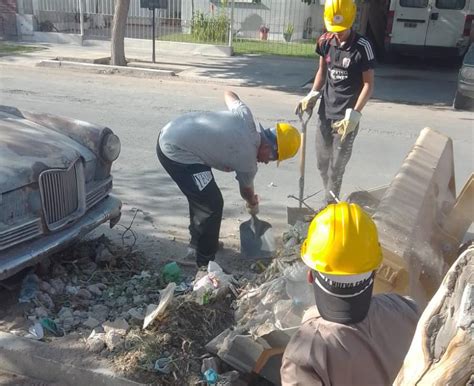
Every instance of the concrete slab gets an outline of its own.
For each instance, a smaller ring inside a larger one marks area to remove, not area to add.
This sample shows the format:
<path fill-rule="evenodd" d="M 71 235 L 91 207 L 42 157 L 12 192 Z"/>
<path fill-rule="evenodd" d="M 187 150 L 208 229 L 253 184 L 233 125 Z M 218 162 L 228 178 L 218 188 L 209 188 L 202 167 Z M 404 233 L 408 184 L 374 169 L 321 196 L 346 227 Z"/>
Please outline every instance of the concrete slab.
<path fill-rule="evenodd" d="M 453 143 L 450 137 L 426 127 L 421 132 L 415 144 L 404 161 L 400 169 L 383 195 L 374 217 L 379 234 L 379 239 L 384 251 L 384 263 L 394 258 L 403 258 L 409 273 L 409 293 L 417 302 L 423 308 L 439 286 L 448 268 L 442 256 L 453 248 L 450 238 L 438 231 L 445 217 L 452 209 L 456 199 L 454 173 Z M 396 272 L 384 271 L 378 274 L 390 283 L 392 277 L 396 277 Z M 404 288 L 395 288 L 395 293 Z"/>
<path fill-rule="evenodd" d="M 140 386 L 142 384 L 119 377 L 111 369 L 105 368 L 98 368 L 82 367 L 63 362 L 57 358 L 62 357 L 60 352 L 55 352 L 53 356 L 51 350 L 47 343 L 35 341 L 13 335 L 8 333 L 0 332 L 0 370 L 8 373 L 12 373 L 41 380 L 45 382 L 54 383 L 66 386 L 89 386 L 93 385 L 110 386 Z"/>

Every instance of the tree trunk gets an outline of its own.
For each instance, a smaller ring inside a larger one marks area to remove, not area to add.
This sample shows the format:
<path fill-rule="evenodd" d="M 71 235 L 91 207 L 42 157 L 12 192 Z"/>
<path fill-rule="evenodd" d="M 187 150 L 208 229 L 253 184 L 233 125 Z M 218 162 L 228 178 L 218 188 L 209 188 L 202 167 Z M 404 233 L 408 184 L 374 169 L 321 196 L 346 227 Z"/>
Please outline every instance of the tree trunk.
<path fill-rule="evenodd" d="M 115 4 L 115 8 L 113 20 L 112 34 L 111 49 L 111 65 L 126 66 L 126 62 L 124 46 L 124 40 L 126 27 L 126 23 L 128 15 L 130 0 L 116 0 Z"/>
<path fill-rule="evenodd" d="M 472 373 L 474 362 L 474 339 L 472 333 L 472 328 L 474 321 L 474 252 L 474 246 L 470 246 L 456 261 L 448 272 L 436 294 L 429 303 L 420 319 L 410 348 L 399 373 L 393 385 L 399 386 L 406 385 L 432 386 L 465 385 L 474 380 Z"/>

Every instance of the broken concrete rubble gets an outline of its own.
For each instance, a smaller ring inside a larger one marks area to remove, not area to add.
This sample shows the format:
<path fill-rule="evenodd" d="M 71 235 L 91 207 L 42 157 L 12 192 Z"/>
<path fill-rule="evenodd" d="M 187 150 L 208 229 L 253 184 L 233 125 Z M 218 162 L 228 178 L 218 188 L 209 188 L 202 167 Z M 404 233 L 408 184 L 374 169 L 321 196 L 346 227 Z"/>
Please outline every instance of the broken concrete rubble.
<path fill-rule="evenodd" d="M 102 351 L 105 347 L 105 333 L 97 333 L 93 330 L 87 339 L 86 343 L 88 350 L 94 353 L 98 353 Z"/>

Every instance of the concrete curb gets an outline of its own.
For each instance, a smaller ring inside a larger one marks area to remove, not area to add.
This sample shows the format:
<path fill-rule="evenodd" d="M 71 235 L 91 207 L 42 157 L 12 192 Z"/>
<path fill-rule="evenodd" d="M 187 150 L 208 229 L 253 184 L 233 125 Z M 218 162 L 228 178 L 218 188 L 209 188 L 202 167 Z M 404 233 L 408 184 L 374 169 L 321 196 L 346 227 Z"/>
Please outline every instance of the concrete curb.
<path fill-rule="evenodd" d="M 13 335 L 8 333 L 0 332 L 0 370 L 41 380 L 45 382 L 49 382 L 67 386 L 89 386 L 93 385 L 108 386 L 143 386 L 143 384 L 128 380 L 115 375 L 110 369 L 103 368 L 93 369 L 75 366 L 71 364 L 60 363 L 60 361 L 51 359 L 47 352 L 51 350 L 46 343 L 31 340 Z"/>
<path fill-rule="evenodd" d="M 99 64 L 89 63 L 83 63 L 70 61 L 56 60 L 43 60 L 35 65 L 39 67 L 58 68 L 66 68 L 97 73 L 115 73 L 140 77 L 173 77 L 177 75 L 174 71 L 166 70 L 150 69 L 146 68 L 117 66 Z"/>

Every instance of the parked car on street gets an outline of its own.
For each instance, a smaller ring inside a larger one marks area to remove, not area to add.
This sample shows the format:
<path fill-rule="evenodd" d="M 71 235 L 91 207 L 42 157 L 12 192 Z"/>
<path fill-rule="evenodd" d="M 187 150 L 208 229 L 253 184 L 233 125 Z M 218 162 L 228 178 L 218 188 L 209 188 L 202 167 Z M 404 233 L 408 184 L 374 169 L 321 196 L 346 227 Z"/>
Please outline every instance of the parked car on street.
<path fill-rule="evenodd" d="M 455 109 L 468 109 L 474 105 L 474 42 L 470 46 L 470 47 L 463 60 L 463 63 L 458 76 L 457 89 L 454 100 L 453 105 Z"/>
<path fill-rule="evenodd" d="M 81 121 L 47 114 L 30 113 L 6 106 L 0 106 L 0 281 L 47 256 L 62 249 L 105 222 L 110 222 L 111 228 L 119 221 L 121 214 L 121 201 L 110 194 L 112 187 L 111 165 L 120 155 L 120 140 L 110 129 Z"/>

